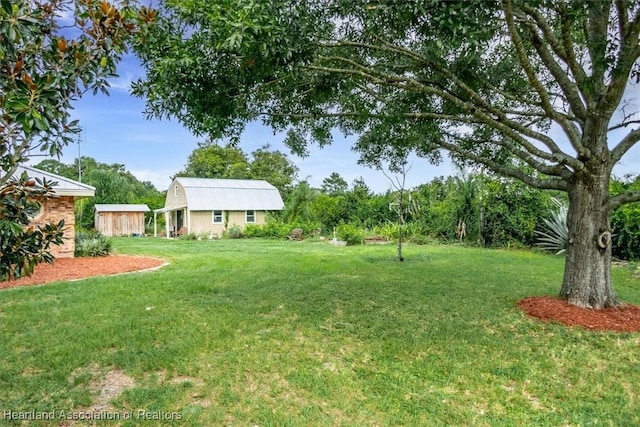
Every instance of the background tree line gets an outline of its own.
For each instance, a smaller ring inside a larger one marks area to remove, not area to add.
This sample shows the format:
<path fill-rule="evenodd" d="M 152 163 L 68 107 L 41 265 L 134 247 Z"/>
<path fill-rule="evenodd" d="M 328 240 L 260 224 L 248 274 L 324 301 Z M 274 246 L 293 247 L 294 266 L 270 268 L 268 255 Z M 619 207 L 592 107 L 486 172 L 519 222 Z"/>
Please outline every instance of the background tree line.
<path fill-rule="evenodd" d="M 368 235 L 392 240 L 397 239 L 397 216 L 390 207 L 396 201 L 397 191 L 373 192 L 362 177 L 349 183 L 335 171 L 322 181 L 320 188 L 314 188 L 305 180 L 298 180 L 298 168 L 282 153 L 264 146 L 248 155 L 238 146 L 201 143 L 190 155 L 183 169 L 175 176 L 239 179 L 265 179 L 279 189 L 285 202 L 285 209 L 270 216 L 270 223 L 261 230 L 251 226 L 247 233 L 268 237 L 287 235 L 295 227 L 303 228 L 309 234 L 318 231 L 331 238 L 335 229 L 364 238 Z M 471 173 L 434 179 L 410 190 L 412 200 L 420 208 L 406 216 L 405 238 L 414 243 L 424 243 L 432 241 L 459 242 L 490 247 L 534 247 L 538 241 L 535 232 L 543 227 L 543 220 L 551 215 L 555 206 L 550 199 L 554 197 L 567 203 L 563 193 L 535 189 L 517 181 L 485 173 Z M 96 197 L 80 200 L 76 207 L 76 222 L 79 228 L 92 228 L 94 224 L 93 205 L 105 203 L 145 203 L 153 210 L 163 207 L 166 193 L 147 181 L 140 181 L 121 164 L 106 164 L 89 157 L 81 157 L 80 164 L 83 182 L 96 187 Z M 618 259 L 640 260 L 640 206 L 632 204 L 619 207 L 612 215 L 614 255 Z M 72 179 L 78 179 L 78 159 L 69 165 L 50 158 L 39 163 L 35 167 Z M 640 176 L 612 180 L 611 192 L 615 194 L 640 188 Z M 153 214 L 147 213 L 148 223 Z"/>
<path fill-rule="evenodd" d="M 407 215 L 406 238 L 414 243 L 424 243 L 432 241 L 455 242 L 491 247 L 534 247 L 538 243 L 535 231 L 544 228 L 543 220 L 550 217 L 556 208 L 552 196 L 566 204 L 566 196 L 562 193 L 532 188 L 518 181 L 483 173 L 471 174 L 436 178 L 410 190 L 413 202 L 420 206 L 418 210 Z M 320 228 L 324 234 L 330 235 L 341 226 L 347 224 L 360 230 L 362 235 L 376 236 L 391 239 L 397 239 L 397 216 L 390 206 L 397 200 L 397 191 L 388 191 L 378 194 L 371 191 L 362 178 L 357 179 L 350 185 L 338 174 L 334 172 L 323 181 L 321 188 L 311 188 L 306 180 L 299 182 L 286 200 L 285 210 L 272 220 L 304 227 L 309 232 Z M 640 260 L 640 207 L 633 204 L 618 208 L 612 213 L 613 243 L 613 256 L 619 259 Z M 612 194 L 640 188 L 640 176 L 632 177 L 628 176 L 621 179 L 612 179 Z"/>

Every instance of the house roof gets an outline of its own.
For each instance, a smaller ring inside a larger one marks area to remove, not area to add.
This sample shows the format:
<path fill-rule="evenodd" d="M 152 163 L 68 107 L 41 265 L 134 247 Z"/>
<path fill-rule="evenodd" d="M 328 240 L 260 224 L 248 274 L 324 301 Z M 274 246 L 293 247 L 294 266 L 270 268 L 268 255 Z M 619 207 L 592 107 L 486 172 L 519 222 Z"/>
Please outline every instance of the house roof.
<path fill-rule="evenodd" d="M 149 212 L 150 208 L 145 204 L 95 204 L 94 207 L 96 212 Z"/>
<path fill-rule="evenodd" d="M 55 174 L 24 165 L 20 165 L 13 176 L 19 176 L 25 171 L 30 178 L 46 179 L 48 181 L 58 182 L 53 188 L 56 195 L 61 196 L 86 197 L 91 197 L 95 195 L 95 187 Z"/>
<path fill-rule="evenodd" d="M 262 180 L 220 179 L 196 178 L 178 177 L 173 181 L 180 184 L 184 189 L 189 210 L 196 211 L 221 210 L 283 210 L 284 204 L 278 189 L 266 181 Z"/>

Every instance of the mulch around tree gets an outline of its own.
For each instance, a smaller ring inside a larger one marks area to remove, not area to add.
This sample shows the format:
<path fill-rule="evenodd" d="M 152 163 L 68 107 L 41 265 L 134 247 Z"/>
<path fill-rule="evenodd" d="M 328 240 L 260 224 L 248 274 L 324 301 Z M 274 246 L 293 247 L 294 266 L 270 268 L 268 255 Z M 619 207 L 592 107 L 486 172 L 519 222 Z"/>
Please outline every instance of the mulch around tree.
<path fill-rule="evenodd" d="M 32 276 L 4 282 L 0 282 L 0 289 L 12 288 L 21 286 L 38 285 L 56 281 L 76 280 L 96 276 L 105 276 L 158 268 L 166 264 L 164 260 L 156 258 L 124 255 L 111 255 L 104 257 L 91 257 L 63 258 L 55 259 L 54 264 L 42 263 L 36 267 Z"/>
<path fill-rule="evenodd" d="M 600 310 L 587 309 L 571 305 L 565 300 L 547 296 L 534 296 L 521 300 L 516 304 L 529 315 L 548 322 L 556 322 L 568 326 L 575 326 L 597 331 L 632 332 L 640 331 L 640 306 L 625 304 L 618 308 L 608 308 Z"/>

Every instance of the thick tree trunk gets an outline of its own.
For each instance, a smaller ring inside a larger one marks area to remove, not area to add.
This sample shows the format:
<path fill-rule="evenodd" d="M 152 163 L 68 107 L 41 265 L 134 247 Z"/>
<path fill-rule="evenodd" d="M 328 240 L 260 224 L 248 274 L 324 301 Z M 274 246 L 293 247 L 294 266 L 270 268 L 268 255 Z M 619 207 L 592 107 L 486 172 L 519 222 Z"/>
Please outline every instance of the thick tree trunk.
<path fill-rule="evenodd" d="M 610 214 L 606 206 L 609 196 L 609 174 L 604 167 L 601 174 L 577 177 L 569 186 L 569 204 L 567 220 L 569 234 L 563 283 L 560 293 L 560 298 L 567 299 L 570 304 L 582 307 L 598 309 L 618 306 L 619 302 L 611 286 L 611 243 Z"/>

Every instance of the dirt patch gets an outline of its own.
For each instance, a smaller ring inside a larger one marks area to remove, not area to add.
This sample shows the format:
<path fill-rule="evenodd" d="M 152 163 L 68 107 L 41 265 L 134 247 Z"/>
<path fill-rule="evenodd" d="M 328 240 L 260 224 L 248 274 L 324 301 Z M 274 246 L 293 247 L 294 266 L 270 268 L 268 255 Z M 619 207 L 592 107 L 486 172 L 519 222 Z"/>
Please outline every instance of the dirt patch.
<path fill-rule="evenodd" d="M 77 409 L 77 411 L 85 413 L 97 413 L 101 411 L 113 410 L 114 409 L 110 402 L 119 396 L 126 390 L 135 386 L 135 380 L 117 369 L 105 372 L 98 366 L 93 364 L 88 367 L 83 369 L 77 370 L 70 376 L 69 382 L 73 384 L 77 378 L 81 378 L 86 375 L 90 376 L 91 380 L 88 385 L 91 392 L 95 397 L 91 406 Z"/>
<path fill-rule="evenodd" d="M 0 282 L 0 289 L 32 285 L 38 285 L 50 282 L 59 281 L 77 280 L 89 277 L 119 274 L 156 268 L 159 268 L 167 263 L 163 260 L 155 258 L 134 256 L 119 255 L 113 256 L 99 257 L 59 258 L 55 260 L 53 264 L 44 263 L 40 264 L 36 267 L 32 276 L 10 281 Z"/>
<path fill-rule="evenodd" d="M 92 383 L 90 389 L 98 395 L 96 400 L 91 407 L 87 408 L 89 412 L 97 412 L 104 410 L 111 409 L 110 401 L 120 396 L 123 391 L 127 389 L 135 386 L 135 381 L 130 377 L 126 375 L 121 371 L 118 370 L 108 371 L 102 380 Z"/>
<path fill-rule="evenodd" d="M 557 322 L 567 326 L 577 326 L 592 330 L 623 332 L 635 332 L 640 331 L 640 307 L 626 304 L 618 308 L 610 308 L 599 310 L 582 308 L 568 304 L 566 300 L 545 296 L 539 296 L 525 298 L 516 304 L 528 314 L 544 321 Z"/>
<path fill-rule="evenodd" d="M 87 425 L 86 420 L 108 419 L 109 416 L 117 417 L 119 414 L 111 403 L 111 401 L 117 398 L 125 391 L 136 386 L 135 380 L 119 370 L 114 370 L 106 371 L 96 364 L 92 364 L 86 367 L 78 369 L 71 374 L 68 380 L 71 385 L 81 382 L 84 377 L 89 377 L 88 388 L 93 396 L 92 404 L 87 407 L 77 408 L 65 415 L 73 418 L 62 422 L 58 427 L 75 427 Z"/>

